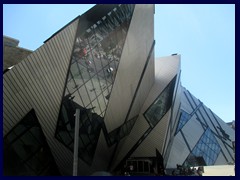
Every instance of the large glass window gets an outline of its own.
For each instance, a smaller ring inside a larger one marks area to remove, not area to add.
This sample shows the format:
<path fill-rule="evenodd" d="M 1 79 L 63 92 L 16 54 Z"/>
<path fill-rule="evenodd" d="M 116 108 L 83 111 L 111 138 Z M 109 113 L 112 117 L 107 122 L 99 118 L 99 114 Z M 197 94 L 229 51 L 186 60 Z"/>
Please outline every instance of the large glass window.
<path fill-rule="evenodd" d="M 43 133 L 40 125 L 35 114 L 34 110 L 32 110 L 4 137 L 4 175 L 9 176 L 25 176 L 48 175 L 60 175 L 58 171 L 50 150 Z"/>
<path fill-rule="evenodd" d="M 181 110 L 180 116 L 178 124 L 176 131 L 175 135 L 176 134 L 177 134 L 188 121 L 191 117 L 188 113 L 183 110 Z"/>
<path fill-rule="evenodd" d="M 83 159 L 85 162 L 89 163 L 92 161 L 95 150 L 100 132 L 102 123 L 102 121 L 101 112 L 99 116 L 97 113 L 92 113 L 92 109 L 95 109 L 96 105 L 92 108 L 85 108 L 78 104 L 73 101 L 74 97 L 69 96 L 65 96 L 65 98 L 62 105 L 62 109 L 61 113 L 59 117 L 58 124 L 56 132 L 56 138 L 66 146 L 72 151 L 73 151 L 74 134 L 75 120 L 75 110 L 80 109 L 79 135 L 79 157 Z"/>
<path fill-rule="evenodd" d="M 216 139 L 209 128 L 208 128 L 201 137 L 200 139 L 192 151 L 187 158 L 184 163 L 184 165 L 189 166 L 199 166 L 214 165 L 215 162 L 221 150 L 219 144 L 218 144 Z"/>
<path fill-rule="evenodd" d="M 176 76 L 175 76 L 163 91 L 154 102 L 148 109 L 144 114 L 144 115 L 151 127 L 153 127 L 159 122 L 169 109 L 171 107 L 172 103 L 174 88 L 175 86 Z"/>
<path fill-rule="evenodd" d="M 119 141 L 130 133 L 138 117 L 139 116 L 136 116 L 131 119 L 127 121 L 122 125 L 116 129 L 109 133 L 110 145 L 111 145 Z"/>
<path fill-rule="evenodd" d="M 134 9 L 134 5 L 128 4 L 122 5 L 115 5 L 111 11 L 106 13 L 104 16 L 94 18 L 96 22 L 88 22 L 84 24 L 92 24 L 87 27 L 82 26 L 82 20 L 80 16 L 80 20 L 79 25 L 71 59 L 70 70 L 68 74 L 67 81 L 58 120 L 56 134 L 56 138 L 71 150 L 73 151 L 73 134 L 76 108 L 80 108 L 80 122 L 81 126 L 79 132 L 79 144 L 81 145 L 79 148 L 79 157 L 83 159 L 86 163 L 91 164 L 102 125 L 108 101 L 111 95 L 112 86 L 114 82 L 119 62 L 126 37 L 132 14 Z"/>

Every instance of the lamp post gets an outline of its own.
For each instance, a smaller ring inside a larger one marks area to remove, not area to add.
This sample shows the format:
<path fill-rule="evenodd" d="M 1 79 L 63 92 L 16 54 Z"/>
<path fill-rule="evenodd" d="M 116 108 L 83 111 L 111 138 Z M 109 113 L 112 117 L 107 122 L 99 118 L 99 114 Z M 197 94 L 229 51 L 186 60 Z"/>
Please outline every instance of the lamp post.
<path fill-rule="evenodd" d="M 79 121 L 80 113 L 80 109 L 76 109 L 75 120 L 75 129 L 74 144 L 74 150 L 73 165 L 73 176 L 77 176 L 78 164 L 78 143 L 79 141 L 78 142 L 79 137 L 78 139 L 79 135 Z"/>

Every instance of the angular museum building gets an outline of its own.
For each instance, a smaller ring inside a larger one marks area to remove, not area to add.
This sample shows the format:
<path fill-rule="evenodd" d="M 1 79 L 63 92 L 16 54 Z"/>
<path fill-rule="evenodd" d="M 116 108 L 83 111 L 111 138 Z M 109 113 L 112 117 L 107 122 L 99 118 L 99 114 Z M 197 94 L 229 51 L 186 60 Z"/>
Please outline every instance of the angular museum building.
<path fill-rule="evenodd" d="M 45 41 L 43 45 L 33 52 L 3 75 L 3 97 L 4 175 L 73 175 L 74 142 L 76 110 L 80 112 L 79 116 L 78 147 L 78 164 L 77 175 L 90 175 L 98 171 L 107 171 L 113 174 L 119 174 L 127 167 L 131 167 L 132 172 L 138 174 L 150 174 L 164 169 L 175 168 L 177 164 L 188 166 L 222 165 L 234 161 L 232 141 L 235 141 L 235 131 L 181 85 L 181 78 L 180 55 L 173 55 L 155 59 L 154 50 L 154 5 L 113 4 L 103 5 L 99 4 L 73 20 Z"/>

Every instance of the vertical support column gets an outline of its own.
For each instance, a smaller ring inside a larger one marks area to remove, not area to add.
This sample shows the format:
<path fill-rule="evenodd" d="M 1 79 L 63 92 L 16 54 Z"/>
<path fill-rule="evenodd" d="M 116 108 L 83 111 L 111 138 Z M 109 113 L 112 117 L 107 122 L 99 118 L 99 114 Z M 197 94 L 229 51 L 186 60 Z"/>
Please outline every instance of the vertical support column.
<path fill-rule="evenodd" d="M 73 162 L 73 176 L 77 176 L 78 164 L 78 144 L 79 140 L 78 142 L 79 138 L 78 139 L 79 135 L 79 121 L 80 113 L 80 109 L 76 109 L 75 120 L 75 129 L 74 144 L 74 155 L 73 159 L 74 157 Z"/>

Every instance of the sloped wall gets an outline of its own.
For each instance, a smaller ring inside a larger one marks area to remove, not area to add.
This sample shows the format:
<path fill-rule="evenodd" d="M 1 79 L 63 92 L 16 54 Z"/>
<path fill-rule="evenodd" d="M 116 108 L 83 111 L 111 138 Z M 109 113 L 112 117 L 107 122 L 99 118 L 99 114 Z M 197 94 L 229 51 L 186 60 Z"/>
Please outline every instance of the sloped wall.
<path fill-rule="evenodd" d="M 54 137 L 60 105 L 69 64 L 76 31 L 78 23 L 78 18 L 53 37 L 43 45 L 24 59 L 24 60 L 9 71 L 4 74 L 3 79 L 3 133 L 6 134 L 33 108 L 41 125 L 49 145 L 61 172 L 69 171 L 66 168 L 67 166 L 72 167 L 71 162 L 71 154 L 62 144 L 57 141 Z"/>

